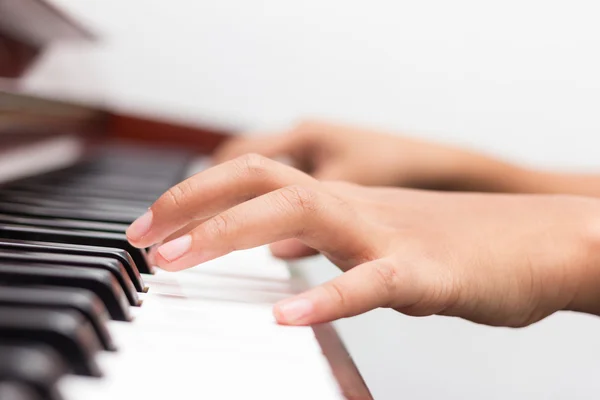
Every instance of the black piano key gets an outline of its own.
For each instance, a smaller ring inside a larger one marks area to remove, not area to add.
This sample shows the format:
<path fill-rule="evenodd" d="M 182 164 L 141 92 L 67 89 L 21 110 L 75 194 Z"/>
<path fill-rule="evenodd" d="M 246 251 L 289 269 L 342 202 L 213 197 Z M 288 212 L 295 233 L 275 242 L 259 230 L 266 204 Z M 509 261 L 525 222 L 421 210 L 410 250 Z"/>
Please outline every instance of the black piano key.
<path fill-rule="evenodd" d="M 142 165 L 139 163 L 126 163 L 103 160 L 100 162 L 81 162 L 69 168 L 50 172 L 38 176 L 40 180 L 49 179 L 66 180 L 81 177 L 88 177 L 91 179 L 109 179 L 113 177 L 120 177 L 133 178 L 143 180 L 151 180 L 162 185 L 168 185 L 180 177 L 180 171 L 168 166 L 159 166 L 150 164 Z M 27 182 L 31 181 L 31 178 L 21 179 L 21 181 Z"/>
<path fill-rule="evenodd" d="M 69 367 L 64 357 L 57 352 L 51 347 L 40 343 L 15 340 L 0 344 L 0 380 L 3 380 L 15 382 L 28 388 L 28 392 L 34 394 L 37 398 L 49 400 L 58 400 L 62 398 L 57 390 L 56 384 L 62 377 L 70 372 Z M 0 395 L 0 399 L 4 400 L 7 398 Z"/>
<path fill-rule="evenodd" d="M 75 194 L 65 195 L 59 192 L 53 193 L 34 191 L 15 189 L 11 189 L 4 187 L 0 192 L 0 198 L 5 199 L 31 199 L 37 197 L 49 202 L 55 201 L 59 204 L 64 204 L 70 202 L 77 204 L 81 207 L 86 207 L 90 206 L 93 208 L 99 203 L 105 206 L 109 206 L 114 209 L 124 209 L 145 210 L 152 204 L 147 201 L 140 201 L 123 199 L 107 198 L 106 197 L 100 198 L 96 196 L 88 196 L 81 194 Z M 14 200 L 11 202 L 20 202 Z"/>
<path fill-rule="evenodd" d="M 110 212 L 115 211 L 124 211 L 139 214 L 143 213 L 148 207 L 148 203 L 141 203 L 137 205 L 128 204 L 121 202 L 112 202 L 105 199 L 96 198 L 92 201 L 89 200 L 84 202 L 72 197 L 64 197 L 60 198 L 48 196 L 42 196 L 38 193 L 13 194 L 7 193 L 9 191 L 0 191 L 0 201 L 5 202 L 46 207 L 53 207 L 65 209 L 81 208 L 85 209 L 102 210 Z"/>
<path fill-rule="evenodd" d="M 140 301 L 136 291 L 123 266 L 116 260 L 109 258 L 75 255 L 59 254 L 39 252 L 29 252 L 0 249 L 0 263 L 6 263 L 10 264 L 17 263 L 22 264 L 41 263 L 62 266 L 68 266 L 94 268 L 105 270 L 111 273 L 121 287 L 127 298 L 131 306 L 140 306 Z"/>
<path fill-rule="evenodd" d="M 169 184 L 175 179 L 179 178 L 183 169 L 189 165 L 190 160 L 176 159 L 165 161 L 161 155 L 154 156 L 148 159 L 142 159 L 125 155 L 126 159 L 115 157 L 109 154 L 85 160 L 66 168 L 45 173 L 32 178 L 27 178 L 23 180 L 35 179 L 37 177 L 44 179 L 69 179 L 83 176 L 98 179 L 109 178 L 138 179 L 144 182 L 157 185 L 162 184 Z"/>
<path fill-rule="evenodd" d="M 134 288 L 138 292 L 146 292 L 147 288 L 143 282 L 136 265 L 127 252 L 123 250 L 115 248 L 59 243 L 30 241 L 26 241 L 11 239 L 0 239 L 0 251 L 6 250 L 16 252 L 22 252 L 35 254 L 40 253 L 45 253 L 63 255 L 88 256 L 94 258 L 109 259 L 114 261 L 120 268 L 122 267 Z M 129 282 L 126 286 L 130 287 Z"/>
<path fill-rule="evenodd" d="M 116 347 L 109 332 L 105 326 L 105 322 L 108 317 L 108 312 L 101 301 L 93 292 L 83 289 L 47 287 L 8 286 L 0 285 L 0 306 L 59 309 L 76 311 L 89 321 L 95 332 L 99 341 L 105 350 L 110 351 L 115 351 Z"/>
<path fill-rule="evenodd" d="M 36 264 L 7 264 L 0 261 L 0 284 L 8 285 L 45 286 L 54 286 L 76 288 L 83 288 L 91 291 L 97 295 L 103 302 L 111 317 L 116 320 L 125 321 L 131 320 L 128 301 L 121 288 L 110 272 L 103 270 L 81 267 L 58 266 L 40 263 Z"/>
<path fill-rule="evenodd" d="M 56 175 L 31 177 L 20 182 L 63 185 L 67 187 L 83 189 L 90 188 L 98 188 L 110 190 L 118 189 L 123 190 L 133 190 L 139 193 L 150 194 L 155 194 L 165 190 L 168 186 L 165 189 L 165 182 L 155 178 L 143 178 L 139 176 L 129 175 L 125 175 L 122 173 L 104 174 L 74 174 L 58 176 Z"/>
<path fill-rule="evenodd" d="M 18 341 L 33 342 L 49 346 L 65 358 L 74 373 L 82 375 L 100 377 L 101 373 L 94 359 L 95 354 L 100 350 L 100 345 L 92 328 L 85 318 L 75 312 L 32 308 L 16 308 L 0 306 L 0 343 L 6 343 Z M 23 366 L 32 367 L 28 363 Z M 55 368 L 59 368 L 58 363 Z"/>
<path fill-rule="evenodd" d="M 10 189 L 25 190 L 42 194 L 48 193 L 53 194 L 59 193 L 66 196 L 75 195 L 73 196 L 82 195 L 92 197 L 132 200 L 147 202 L 151 204 L 158 197 L 154 194 L 150 194 L 114 189 L 98 188 L 90 187 L 86 188 L 66 187 L 61 187 L 61 185 L 53 184 L 29 183 L 16 181 L 6 187 Z"/>
<path fill-rule="evenodd" d="M 52 218 L 39 218 L 26 216 L 14 215 L 0 213 L 0 223 L 14 224 L 38 227 L 42 227 L 64 229 L 68 229 L 103 232 L 124 233 L 129 225 L 126 224 L 110 223 L 102 222 L 75 220 Z"/>
<path fill-rule="evenodd" d="M 50 185 L 60 189 L 62 193 L 82 192 L 83 193 L 95 193 L 98 198 L 110 197 L 145 200 L 155 199 L 162 193 L 169 188 L 161 185 L 160 188 L 149 188 L 134 184 L 117 184 L 116 181 L 111 183 L 105 182 L 101 182 L 97 179 L 82 179 L 82 177 L 77 180 L 72 179 L 60 181 L 53 180 L 37 182 L 19 182 L 16 187 L 33 189 L 32 188 L 45 190 Z M 122 193 L 129 193 L 124 197 Z"/>
<path fill-rule="evenodd" d="M 108 258 L 116 260 L 123 265 L 135 287 L 138 292 L 147 292 L 147 288 L 143 282 L 138 269 L 131 257 L 125 250 L 114 248 L 60 243 L 25 241 L 6 239 L 0 239 L 0 249 L 20 251 L 39 252 L 80 255 L 100 257 Z"/>
<path fill-rule="evenodd" d="M 97 232 L 71 231 L 60 229 L 41 228 L 4 224 L 0 223 L 0 238 L 5 239 L 13 239 L 33 241 L 51 242 L 84 245 L 89 245 L 101 247 L 119 248 L 128 252 L 138 268 L 140 273 L 152 273 L 147 257 L 145 249 L 139 249 L 134 247 L 128 242 L 125 234 L 102 232 Z"/>
<path fill-rule="evenodd" d="M 151 172 L 157 176 L 170 176 L 172 180 L 180 179 L 183 174 L 187 171 L 187 167 L 195 156 L 193 152 L 183 149 L 172 150 L 163 148 L 151 147 L 140 147 L 138 143 L 134 146 L 128 146 L 121 143 L 115 145 L 111 144 L 99 150 L 93 160 L 88 164 L 103 172 L 118 170 L 136 174 L 142 176 L 152 176 Z"/>
<path fill-rule="evenodd" d="M 6 378 L 6 380 L 0 377 L 0 399 L 5 400 L 61 400 L 62 398 L 43 397 L 37 393 L 34 387 L 28 384 L 20 382 L 10 378 Z"/>
<path fill-rule="evenodd" d="M 156 162 L 161 157 L 154 157 L 154 160 L 150 162 L 143 162 L 138 159 L 126 160 L 109 157 L 102 159 L 98 158 L 94 160 L 83 161 L 69 168 L 44 174 L 44 176 L 50 176 L 69 177 L 75 175 L 112 176 L 122 174 L 130 176 L 138 177 L 142 179 L 154 179 L 167 184 L 180 177 L 180 173 L 183 168 L 184 163 L 180 163 L 170 162 L 166 163 Z"/>
<path fill-rule="evenodd" d="M 12 215 L 45 218 L 67 219 L 114 223 L 127 225 L 131 223 L 139 216 L 139 212 L 112 211 L 110 212 L 101 210 L 85 209 L 65 209 L 53 207 L 44 207 L 32 205 L 20 204 L 5 202 L 0 202 L 0 213 Z"/>

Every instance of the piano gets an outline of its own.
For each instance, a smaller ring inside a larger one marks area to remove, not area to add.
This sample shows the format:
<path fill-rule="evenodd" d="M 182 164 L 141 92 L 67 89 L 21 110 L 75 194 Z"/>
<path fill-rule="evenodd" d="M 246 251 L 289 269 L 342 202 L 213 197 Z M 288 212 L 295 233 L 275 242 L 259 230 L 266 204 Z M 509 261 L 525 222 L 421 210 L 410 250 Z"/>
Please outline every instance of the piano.
<path fill-rule="evenodd" d="M 127 243 L 123 230 L 171 185 L 210 165 L 209 153 L 233 132 L 214 126 L 190 126 L 109 109 L 40 97 L 19 90 L 19 78 L 54 39 L 95 40 L 93 35 L 49 3 L 41 0 L 8 0 L 0 3 L 0 130 L 0 400 L 191 399 L 371 399 L 371 395 L 352 360 L 330 323 L 309 327 L 286 327 L 277 325 L 270 311 L 273 303 L 306 288 L 306 283 L 283 262 L 272 257 L 266 248 L 241 251 L 182 272 L 170 273 L 154 268 L 145 249 L 135 249 Z"/>

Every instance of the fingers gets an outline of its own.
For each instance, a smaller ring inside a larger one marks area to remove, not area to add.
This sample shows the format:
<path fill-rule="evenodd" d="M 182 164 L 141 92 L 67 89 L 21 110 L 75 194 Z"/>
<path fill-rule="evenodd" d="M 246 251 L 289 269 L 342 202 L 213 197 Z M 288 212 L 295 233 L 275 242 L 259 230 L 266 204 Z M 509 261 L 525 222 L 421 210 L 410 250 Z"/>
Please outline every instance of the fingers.
<path fill-rule="evenodd" d="M 283 300 L 274 306 L 273 313 L 278 323 L 286 325 L 308 325 L 332 321 L 338 319 L 357 315 L 379 307 L 387 307 L 393 302 L 394 306 L 411 304 L 417 301 L 417 293 L 411 290 L 411 283 L 400 274 L 391 263 L 384 259 L 379 259 L 354 267 L 340 276 L 324 284 L 290 299 Z"/>
<path fill-rule="evenodd" d="M 320 253 L 318 251 L 306 245 L 297 239 L 289 239 L 273 243 L 270 246 L 271 253 L 276 257 L 283 259 L 290 260 L 306 257 L 318 254 Z M 189 233 L 202 223 L 200 222 L 195 222 L 190 224 L 170 235 L 166 238 L 164 242 L 169 242 Z M 152 265 L 156 265 L 156 256 L 159 245 L 158 243 L 150 248 L 147 255 L 149 261 Z"/>
<path fill-rule="evenodd" d="M 305 257 L 313 255 L 318 254 L 318 251 L 306 245 L 297 239 L 289 239 L 273 243 L 270 246 L 271 253 L 276 257 L 283 259 L 293 259 Z"/>
<path fill-rule="evenodd" d="M 127 236 L 130 242 L 137 247 L 148 247 L 163 240 L 188 225 L 206 220 L 222 211 L 242 202 L 288 185 L 297 184 L 309 187 L 318 185 L 318 181 L 293 168 L 255 154 L 250 154 L 211 168 L 183 181 L 162 195 L 151 207 L 148 212 L 133 223 L 127 230 Z"/>
<path fill-rule="evenodd" d="M 157 265 L 156 264 L 156 258 L 157 250 L 157 246 L 153 246 L 148 250 L 147 254 L 147 258 L 149 263 L 153 266 Z"/>
<path fill-rule="evenodd" d="M 257 153 L 270 158 L 274 158 L 284 156 L 289 156 L 300 147 L 302 146 L 304 140 L 303 136 L 289 133 L 265 136 L 244 136 L 231 139 L 216 150 L 213 156 L 213 160 L 217 163 L 221 163 L 248 153 Z"/>
<path fill-rule="evenodd" d="M 193 220 L 193 221 L 183 227 L 172 233 L 163 240 L 163 242 L 168 242 L 184 235 L 187 234 L 193 230 L 203 222 L 203 220 Z"/>
<path fill-rule="evenodd" d="M 167 243 L 158 248 L 156 259 L 159 267 L 168 270 L 180 270 L 221 256 L 236 250 L 246 249 L 291 238 L 299 239 L 308 246 L 318 250 L 335 259 L 339 266 L 348 268 L 373 258 L 377 241 L 376 235 L 369 231 L 368 225 L 360 222 L 352 208 L 331 195 L 301 186 L 289 186 L 266 194 L 233 207 L 204 222 L 189 234 Z"/>
<path fill-rule="evenodd" d="M 164 242 L 168 242 L 184 235 L 188 233 L 198 226 L 202 222 L 196 221 L 191 223 L 178 230 L 172 234 L 165 238 Z M 156 265 L 156 259 L 157 249 L 163 242 L 152 245 L 148 250 L 147 255 L 148 260 L 152 265 Z"/>

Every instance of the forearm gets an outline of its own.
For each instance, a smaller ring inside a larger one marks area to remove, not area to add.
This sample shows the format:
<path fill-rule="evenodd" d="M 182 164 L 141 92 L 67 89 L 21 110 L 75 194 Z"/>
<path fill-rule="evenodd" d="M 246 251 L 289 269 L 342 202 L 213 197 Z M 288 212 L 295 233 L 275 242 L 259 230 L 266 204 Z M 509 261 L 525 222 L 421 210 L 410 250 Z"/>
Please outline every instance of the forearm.
<path fill-rule="evenodd" d="M 569 173 L 535 170 L 524 171 L 521 180 L 524 192 L 529 187 L 529 192 L 534 193 L 561 194 L 569 194 L 593 197 L 600 197 L 600 174 Z"/>
<path fill-rule="evenodd" d="M 520 166 L 479 154 L 464 151 L 457 155 L 454 164 L 446 178 L 445 183 L 445 189 L 471 191 L 514 193 L 567 194 L 594 197 L 600 197 L 600 174 L 568 173 L 538 170 Z"/>

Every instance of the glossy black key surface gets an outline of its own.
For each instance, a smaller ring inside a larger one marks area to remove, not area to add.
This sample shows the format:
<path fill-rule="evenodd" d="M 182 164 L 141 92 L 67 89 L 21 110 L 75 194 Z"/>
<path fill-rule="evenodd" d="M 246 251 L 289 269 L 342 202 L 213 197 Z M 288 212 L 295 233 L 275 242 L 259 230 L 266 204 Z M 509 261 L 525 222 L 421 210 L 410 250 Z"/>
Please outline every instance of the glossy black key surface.
<path fill-rule="evenodd" d="M 52 218 L 43 218 L 14 215 L 0 213 L 0 223 L 14 224 L 21 225 L 39 227 L 56 228 L 60 229 L 79 230 L 102 232 L 124 233 L 129 225 L 125 224 L 111 223 L 92 221 L 75 220 Z"/>
<path fill-rule="evenodd" d="M 99 341 L 105 350 L 112 351 L 117 350 L 109 332 L 106 327 L 105 323 L 108 317 L 108 312 L 101 300 L 90 290 L 59 287 L 42 287 L 10 286 L 0 285 L 0 306 L 23 307 L 33 307 L 40 308 L 72 310 L 78 312 L 88 320 L 94 329 Z"/>
<path fill-rule="evenodd" d="M 0 381 L 8 381 L 17 383 L 21 388 L 25 387 L 26 391 L 21 389 L 21 393 L 28 393 L 29 398 L 35 398 L 47 400 L 58 400 L 62 399 L 57 389 L 56 385 L 60 378 L 70 372 L 64 357 L 51 347 L 39 343 L 22 341 L 0 343 Z M 0 399 L 5 400 L 12 398 L 20 398 L 9 394 L 0 390 Z"/>
<path fill-rule="evenodd" d="M 140 273 L 152 273 L 145 250 L 136 248 L 131 245 L 124 234 L 101 232 L 96 232 L 72 231 L 60 229 L 40 228 L 0 223 L 0 239 L 13 239 L 31 241 L 51 242 L 94 246 L 114 248 L 119 248 L 128 252 L 138 268 Z"/>
<path fill-rule="evenodd" d="M 164 179 L 157 179 L 157 177 L 143 177 L 136 175 L 127 175 L 122 171 L 110 173 L 100 173 L 96 172 L 86 173 L 80 170 L 73 170 L 69 172 L 55 173 L 36 176 L 22 180 L 20 182 L 33 183 L 45 183 L 75 187 L 84 188 L 88 187 L 116 189 L 140 191 L 146 193 L 151 193 L 155 194 L 163 191 L 168 184 Z"/>
<path fill-rule="evenodd" d="M 114 248 L 72 244 L 47 242 L 25 241 L 6 239 L 0 239 L 0 249 L 20 251 L 39 252 L 93 256 L 109 258 L 116 260 L 123 265 L 135 287 L 138 292 L 146 292 L 147 288 L 143 282 L 137 267 L 129 254 L 124 250 Z"/>
<path fill-rule="evenodd" d="M 58 266 L 46 264 L 10 264 L 0 263 L 0 284 L 8 285 L 47 286 L 55 286 L 87 289 L 96 294 L 103 302 L 111 317 L 116 320 L 127 321 L 131 319 L 129 311 L 129 304 L 126 297 L 121 288 L 110 272 L 93 268 Z"/>
<path fill-rule="evenodd" d="M 144 187 L 134 183 L 127 184 L 105 183 L 99 182 L 95 179 L 79 179 L 78 181 L 70 180 L 59 181 L 21 182 L 14 185 L 12 187 L 30 190 L 36 190 L 42 193 L 54 193 L 47 186 L 59 187 L 61 193 L 74 193 L 93 194 L 100 198 L 119 198 L 143 201 L 151 201 L 159 196 L 169 187 L 152 188 Z"/>
<path fill-rule="evenodd" d="M 94 158 L 83 164 L 83 170 L 96 171 L 104 174 L 114 171 L 143 176 L 165 179 L 169 182 L 177 181 L 181 180 L 187 169 L 187 166 L 194 156 L 194 153 L 183 149 L 172 150 L 161 147 L 141 146 L 137 144 L 133 146 L 120 143 L 115 143 L 106 145 L 96 153 Z"/>
<path fill-rule="evenodd" d="M 39 252 L 28 252 L 0 249 L 0 263 L 6 263 L 10 264 L 15 263 L 41 263 L 62 266 L 84 267 L 101 269 L 110 272 L 120 285 L 132 306 L 139 306 L 140 302 L 137 293 L 122 264 L 116 260 L 109 258 L 76 255 L 58 254 Z"/>
<path fill-rule="evenodd" d="M 157 155 L 149 162 L 145 162 L 126 156 L 128 160 L 113 157 L 107 154 L 106 157 L 86 160 L 64 169 L 49 172 L 39 176 L 42 177 L 53 177 L 68 178 L 74 176 L 108 176 L 123 175 L 136 177 L 142 179 L 153 179 L 167 185 L 175 181 L 181 180 L 182 174 L 186 172 L 188 161 L 176 162 L 170 161 L 165 163 L 161 163 L 161 155 Z"/>
<path fill-rule="evenodd" d="M 127 225 L 132 223 L 139 216 L 139 212 L 113 211 L 109 211 L 78 208 L 68 209 L 53 207 L 45 207 L 32 205 L 20 204 L 5 202 L 0 202 L 0 213 L 12 215 L 25 216 L 44 218 L 70 219 L 77 220 L 115 223 Z"/>
<path fill-rule="evenodd" d="M 48 202 L 56 202 L 57 204 L 65 204 L 70 203 L 77 204 L 81 207 L 85 208 L 89 206 L 92 208 L 96 208 L 100 205 L 114 209 L 144 210 L 152 204 L 147 201 L 142 201 L 123 199 L 92 196 L 87 196 L 83 194 L 76 194 L 65 195 L 59 192 L 53 193 L 16 189 L 10 189 L 5 187 L 0 190 L 0 199 L 4 199 L 18 203 L 19 201 L 13 199 L 25 199 L 24 203 L 32 202 L 36 204 Z"/>
<path fill-rule="evenodd" d="M 101 373 L 94 359 L 95 354 L 100 350 L 100 345 L 97 340 L 93 329 L 86 319 L 75 312 L 32 308 L 15 308 L 0 306 L 0 343 L 6 343 L 18 341 L 28 341 L 46 345 L 51 347 L 65 358 L 75 374 L 100 377 Z"/>
<path fill-rule="evenodd" d="M 148 207 L 147 203 L 142 206 L 130 206 L 121 202 L 116 204 L 105 199 L 97 199 L 83 203 L 77 199 L 71 198 L 65 198 L 61 199 L 42 197 L 37 193 L 33 193 L 26 195 L 9 195 L 0 191 L 0 202 L 39 206 L 42 207 L 52 207 L 70 210 L 74 208 L 91 209 L 98 211 L 124 211 L 141 215 Z"/>
<path fill-rule="evenodd" d="M 129 191 L 116 189 L 99 188 L 89 187 L 85 188 L 61 187 L 61 185 L 53 184 L 30 183 L 22 182 L 16 182 L 7 186 L 8 189 L 27 190 L 25 191 L 34 192 L 42 194 L 55 194 L 59 193 L 68 196 L 72 195 L 75 196 L 81 195 L 91 197 L 130 200 L 151 203 L 156 200 L 157 196 L 155 194 L 139 193 L 133 191 Z"/>

